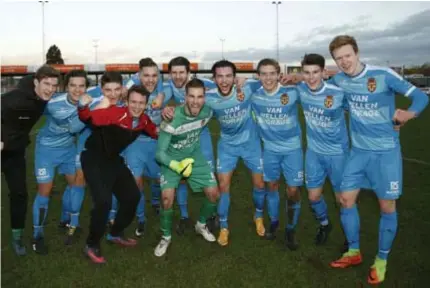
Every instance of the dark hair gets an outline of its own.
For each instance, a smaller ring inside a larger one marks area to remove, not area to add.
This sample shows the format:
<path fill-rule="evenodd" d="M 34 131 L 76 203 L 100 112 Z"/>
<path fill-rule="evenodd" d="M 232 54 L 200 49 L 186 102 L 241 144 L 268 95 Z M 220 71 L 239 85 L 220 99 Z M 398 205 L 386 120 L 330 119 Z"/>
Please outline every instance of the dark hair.
<path fill-rule="evenodd" d="M 214 78 L 215 76 L 217 67 L 218 68 L 228 67 L 232 68 L 233 74 L 233 76 L 236 76 L 236 66 L 231 62 L 227 60 L 220 60 L 213 64 L 211 71 L 213 75 Z"/>
<path fill-rule="evenodd" d="M 121 85 L 122 85 L 123 79 L 121 73 L 116 71 L 108 71 L 103 74 L 101 78 L 101 87 L 108 83 L 117 83 Z"/>
<path fill-rule="evenodd" d="M 323 71 L 325 67 L 325 59 L 322 55 L 313 53 L 311 54 L 306 54 L 301 62 L 302 67 L 306 65 L 318 65 Z"/>
<path fill-rule="evenodd" d="M 134 85 L 128 90 L 127 95 L 127 101 L 129 100 L 131 93 L 135 92 L 145 97 L 146 101 L 148 101 L 148 96 L 149 98 L 150 93 L 144 86 L 140 85 Z"/>
<path fill-rule="evenodd" d="M 205 91 L 205 87 L 203 81 L 197 78 L 193 78 L 186 84 L 185 89 L 185 93 L 187 94 L 189 89 L 192 88 L 199 88 L 203 89 L 203 93 Z"/>
<path fill-rule="evenodd" d="M 87 72 L 83 70 L 79 69 L 80 70 L 72 70 L 65 75 L 65 86 L 68 86 L 69 82 L 71 78 L 85 78 L 85 84 L 87 88 L 89 85 L 89 80 L 87 76 Z"/>
<path fill-rule="evenodd" d="M 168 64 L 168 71 L 171 72 L 172 67 L 175 66 L 185 66 L 187 72 L 191 71 L 190 70 L 190 63 L 188 59 L 184 57 L 180 56 L 178 57 L 172 58 Z"/>
<path fill-rule="evenodd" d="M 260 71 L 259 71 L 262 66 L 274 66 L 278 74 L 280 73 L 281 69 L 279 63 L 275 60 L 270 58 L 266 58 L 259 61 L 259 62 L 257 66 L 257 74 L 260 74 Z"/>
<path fill-rule="evenodd" d="M 145 67 L 158 67 L 157 65 L 151 58 L 147 57 L 148 58 L 142 58 L 139 62 L 139 70 L 140 70 Z"/>
<path fill-rule="evenodd" d="M 54 68 L 46 64 L 42 66 L 36 71 L 34 78 L 38 80 L 39 82 L 45 78 L 55 78 L 59 79 L 60 75 L 60 72 Z"/>
<path fill-rule="evenodd" d="M 359 49 L 358 50 L 358 45 L 354 37 L 347 35 L 338 35 L 330 42 L 329 46 L 329 50 L 332 57 L 333 57 L 333 54 L 334 50 L 346 45 L 351 45 L 355 53 L 358 53 Z"/>

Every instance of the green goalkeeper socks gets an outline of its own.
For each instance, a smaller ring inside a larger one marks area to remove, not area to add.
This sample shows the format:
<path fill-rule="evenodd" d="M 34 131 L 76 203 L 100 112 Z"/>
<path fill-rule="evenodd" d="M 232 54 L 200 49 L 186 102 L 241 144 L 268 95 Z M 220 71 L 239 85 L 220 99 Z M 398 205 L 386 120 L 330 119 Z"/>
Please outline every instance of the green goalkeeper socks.
<path fill-rule="evenodd" d="M 199 218 L 199 222 L 203 224 L 206 224 L 206 220 L 212 216 L 213 216 L 216 211 L 217 207 L 217 204 L 215 203 L 210 202 L 209 199 L 205 198 L 201 207 L 200 212 Z"/>
<path fill-rule="evenodd" d="M 163 233 L 163 236 L 168 237 L 172 236 L 171 235 L 172 224 L 173 212 L 172 208 L 168 209 L 162 209 L 160 215 L 161 225 L 161 229 Z"/>

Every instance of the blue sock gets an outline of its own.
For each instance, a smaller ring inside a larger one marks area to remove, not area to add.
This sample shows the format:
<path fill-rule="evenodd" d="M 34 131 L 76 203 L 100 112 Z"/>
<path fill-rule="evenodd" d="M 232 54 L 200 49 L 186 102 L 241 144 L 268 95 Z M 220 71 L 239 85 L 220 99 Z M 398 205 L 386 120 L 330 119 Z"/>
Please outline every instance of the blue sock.
<path fill-rule="evenodd" d="M 111 209 L 109 213 L 108 221 L 110 222 L 115 220 L 116 215 L 118 208 L 118 202 L 116 197 L 112 193 L 112 202 Z"/>
<path fill-rule="evenodd" d="M 154 205 L 160 205 L 160 201 L 161 193 L 160 183 L 154 182 L 151 185 L 151 204 Z"/>
<path fill-rule="evenodd" d="M 390 251 L 393 241 L 396 235 L 397 229 L 397 210 L 391 213 L 387 213 L 381 212 L 381 215 L 379 229 L 379 246 L 378 257 L 381 259 L 386 260 Z"/>
<path fill-rule="evenodd" d="M 322 225 L 328 225 L 327 205 L 323 196 L 321 195 L 319 200 L 315 201 L 310 201 L 311 206 L 314 212 L 316 218 L 320 223 Z"/>
<path fill-rule="evenodd" d="M 44 226 L 48 210 L 49 198 L 50 197 L 42 196 L 38 193 L 34 201 L 33 206 L 33 228 L 34 226 L 33 238 L 36 239 L 39 237 L 43 237 L 43 226 Z"/>
<path fill-rule="evenodd" d="M 267 198 L 268 214 L 271 221 L 271 222 L 275 222 L 278 221 L 279 217 L 279 205 L 280 201 L 279 192 L 277 191 L 269 191 L 267 194 Z"/>
<path fill-rule="evenodd" d="M 177 202 L 180 209 L 180 212 L 181 218 L 187 218 L 189 217 L 188 213 L 187 202 L 188 193 L 187 186 L 185 183 L 180 183 L 177 190 Z"/>
<path fill-rule="evenodd" d="M 73 227 L 78 227 L 79 225 L 79 217 L 82 204 L 84 197 L 84 191 L 85 193 L 84 187 L 80 186 L 73 186 L 71 189 L 71 218 L 70 225 Z"/>
<path fill-rule="evenodd" d="M 263 216 L 264 208 L 265 194 L 265 190 L 263 189 L 259 189 L 254 187 L 253 190 L 253 200 L 255 207 L 255 218 L 262 218 Z"/>
<path fill-rule="evenodd" d="M 292 230 L 296 228 L 300 214 L 301 209 L 301 205 L 300 201 L 294 202 L 290 200 L 286 200 L 287 223 L 286 228 L 288 230 Z"/>
<path fill-rule="evenodd" d="M 356 204 L 350 208 L 341 208 L 341 221 L 345 235 L 348 241 L 349 245 L 349 249 L 359 249 L 359 236 L 360 224 L 360 220 Z"/>
<path fill-rule="evenodd" d="M 221 195 L 220 200 L 218 206 L 218 212 L 220 224 L 220 228 L 228 228 L 228 215 L 230 203 L 230 193 L 222 192 L 221 191 Z"/>
<path fill-rule="evenodd" d="M 144 223 L 145 221 L 145 199 L 144 192 L 143 190 L 139 192 L 141 196 L 137 206 L 136 212 L 136 216 L 138 220 L 139 223 Z"/>
<path fill-rule="evenodd" d="M 62 205 L 61 222 L 69 222 L 70 220 L 70 209 L 71 211 L 70 202 L 70 197 L 71 187 L 69 186 L 68 185 L 63 193 L 62 201 Z"/>

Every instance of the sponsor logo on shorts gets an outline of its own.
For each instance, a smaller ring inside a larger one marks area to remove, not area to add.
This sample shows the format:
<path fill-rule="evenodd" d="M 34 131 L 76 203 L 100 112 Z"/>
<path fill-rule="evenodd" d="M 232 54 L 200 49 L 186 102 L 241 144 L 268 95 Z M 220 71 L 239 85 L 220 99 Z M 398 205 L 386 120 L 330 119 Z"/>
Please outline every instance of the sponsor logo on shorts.
<path fill-rule="evenodd" d="M 304 179 L 304 173 L 303 171 L 299 171 L 297 174 L 297 178 L 293 180 L 296 181 L 303 181 Z"/>
<path fill-rule="evenodd" d="M 377 86 L 376 79 L 374 78 L 369 78 L 367 82 L 367 87 L 369 92 L 373 93 L 376 90 Z"/>
<path fill-rule="evenodd" d="M 160 185 L 165 185 L 168 183 L 167 179 L 166 181 L 164 175 L 161 175 L 160 178 Z"/>
<path fill-rule="evenodd" d="M 390 190 L 385 192 L 389 195 L 398 195 L 400 191 L 399 186 L 399 181 L 391 181 L 390 184 Z"/>

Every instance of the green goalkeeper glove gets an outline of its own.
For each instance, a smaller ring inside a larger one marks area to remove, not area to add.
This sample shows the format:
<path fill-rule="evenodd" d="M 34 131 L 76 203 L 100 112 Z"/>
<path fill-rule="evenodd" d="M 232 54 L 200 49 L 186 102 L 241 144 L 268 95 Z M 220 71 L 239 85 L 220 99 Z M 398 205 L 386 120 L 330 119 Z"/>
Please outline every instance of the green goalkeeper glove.
<path fill-rule="evenodd" d="M 174 160 L 170 161 L 169 168 L 181 175 L 185 177 L 189 177 L 191 175 L 192 171 L 192 164 L 194 163 L 194 159 L 190 158 L 186 158 L 179 162 Z"/>

